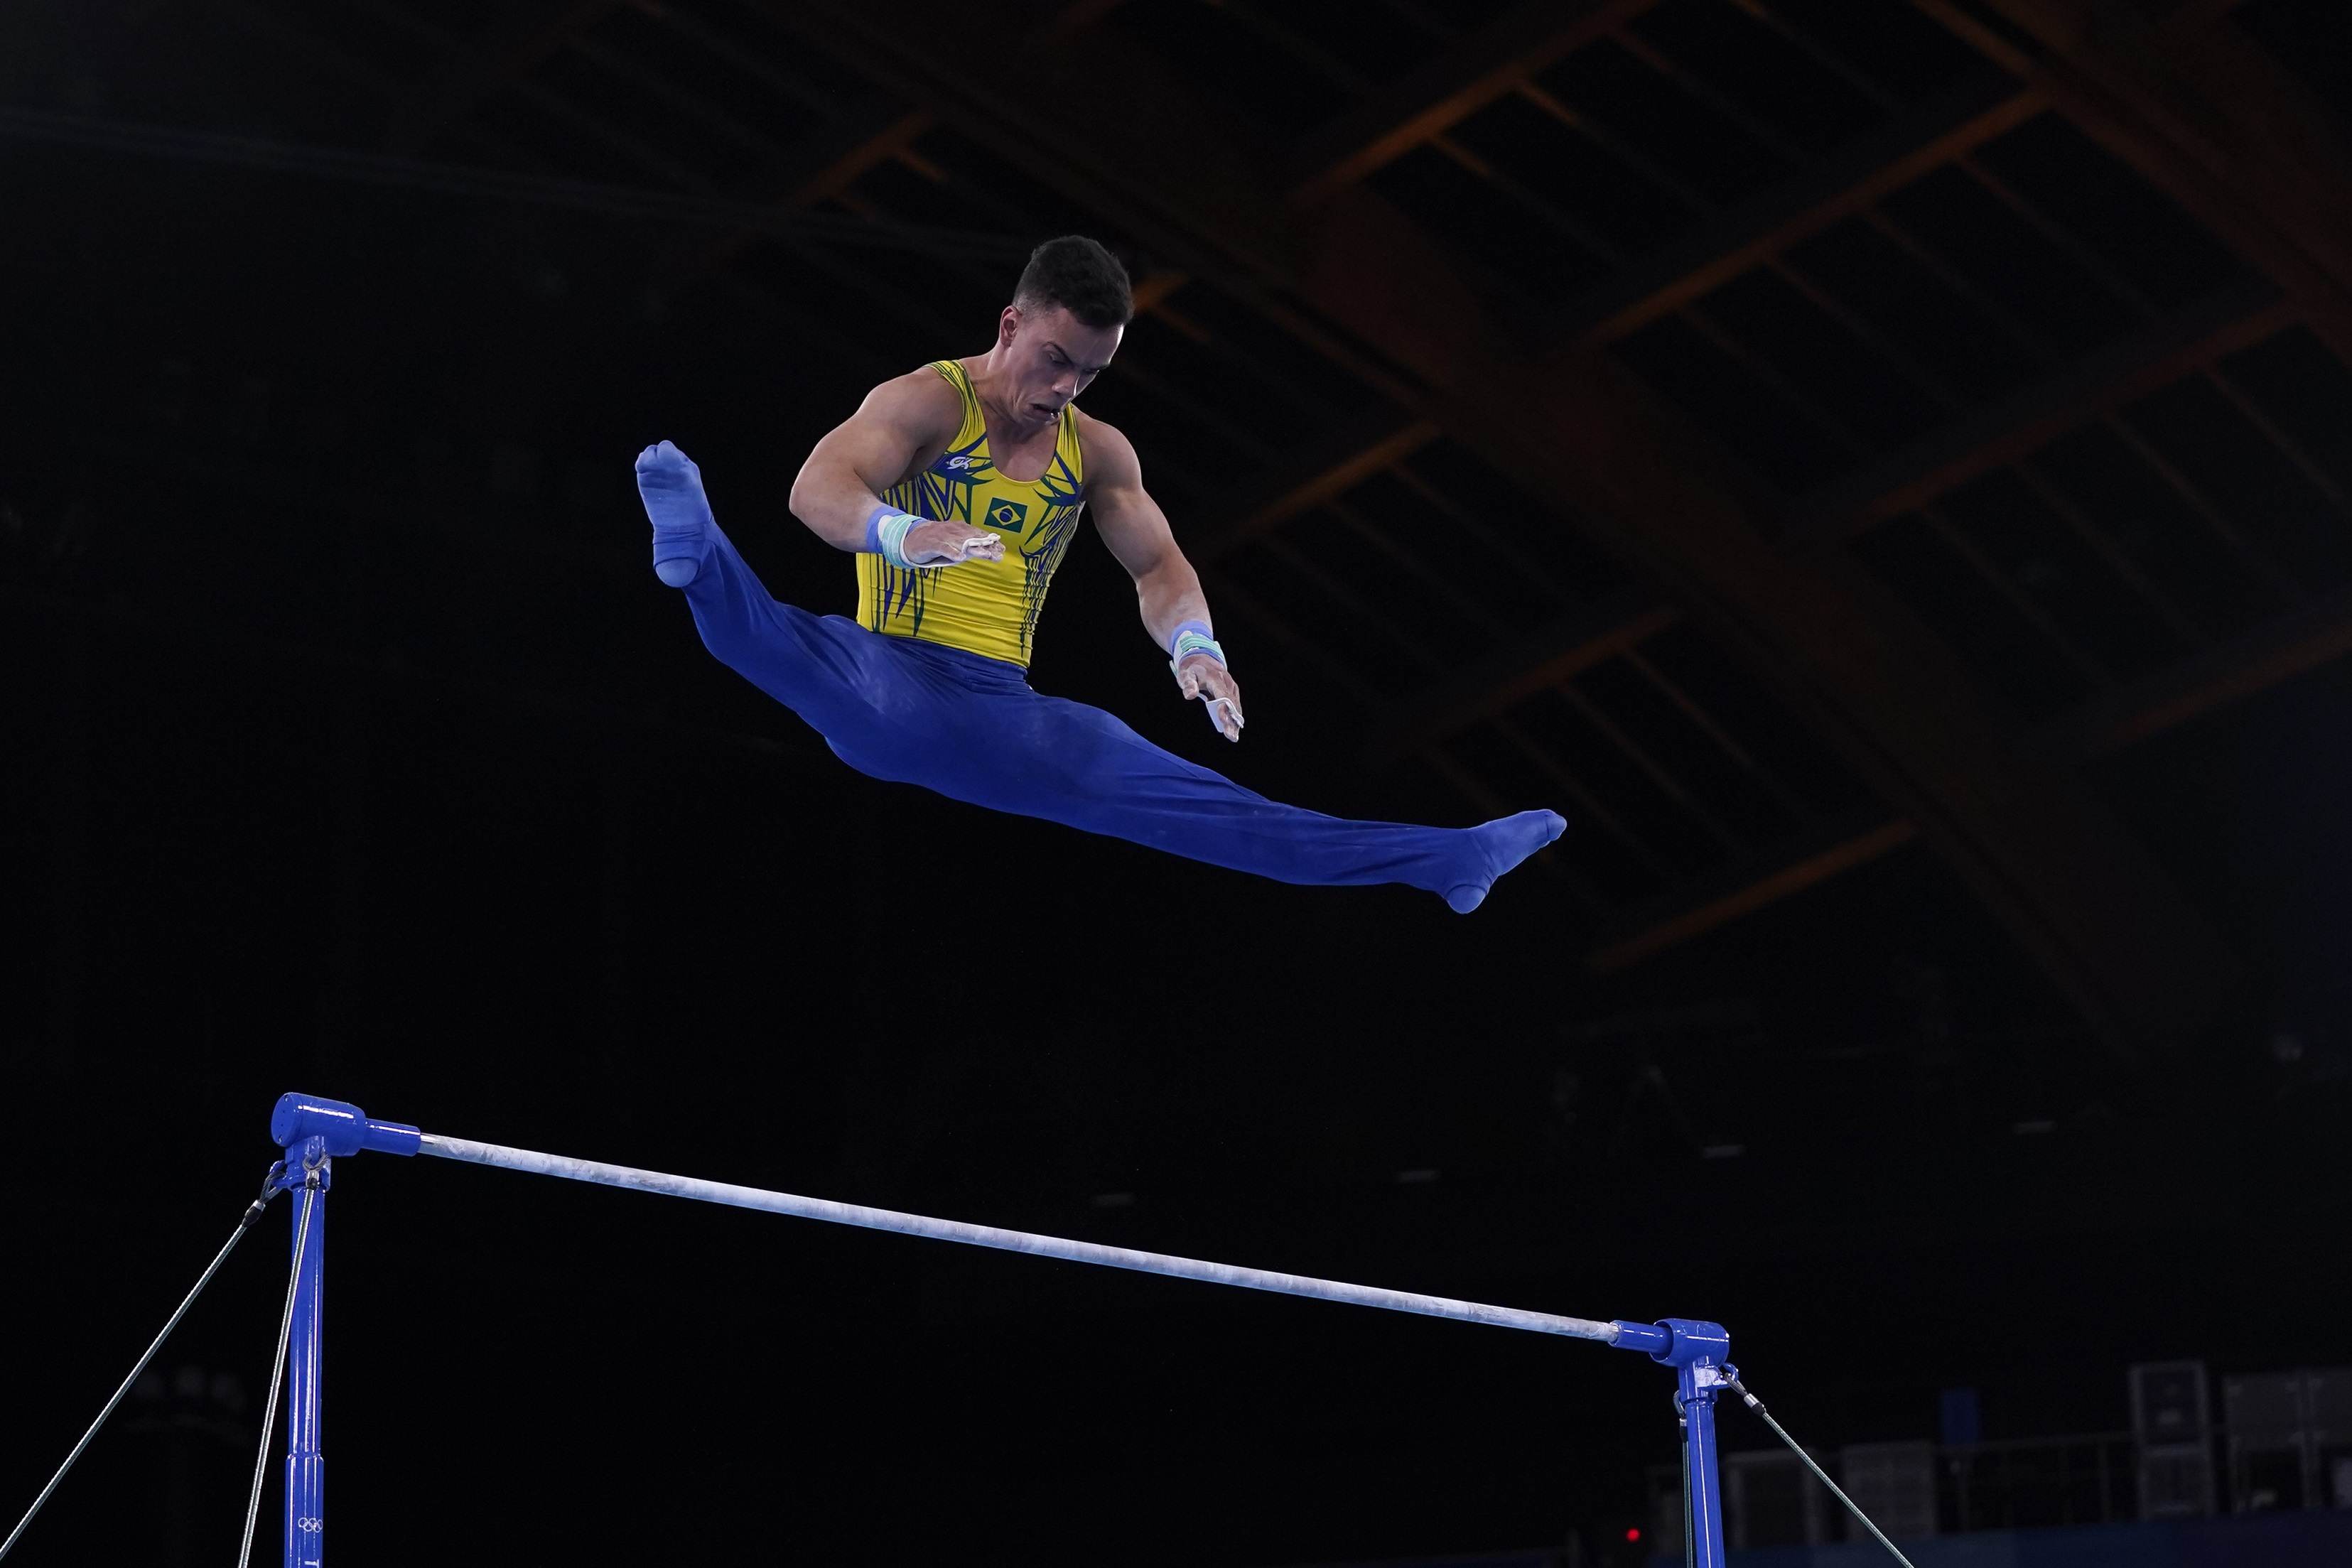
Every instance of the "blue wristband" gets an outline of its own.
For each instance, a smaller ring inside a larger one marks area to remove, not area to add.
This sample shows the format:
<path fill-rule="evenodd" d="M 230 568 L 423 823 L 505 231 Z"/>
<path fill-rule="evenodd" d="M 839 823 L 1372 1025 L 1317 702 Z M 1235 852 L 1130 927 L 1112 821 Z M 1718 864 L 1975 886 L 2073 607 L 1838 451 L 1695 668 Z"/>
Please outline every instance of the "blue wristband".
<path fill-rule="evenodd" d="M 891 566 L 903 570 L 915 570 L 904 554 L 903 544 L 906 534 L 924 519 L 897 510 L 885 504 L 877 507 L 866 520 L 865 549 L 866 553 L 877 554 Z"/>
<path fill-rule="evenodd" d="M 1223 666 L 1226 662 L 1221 645 L 1214 640 L 1207 624 L 1199 621 L 1187 621 L 1175 629 L 1169 639 L 1171 668 L 1194 653 L 1208 654 Z"/>

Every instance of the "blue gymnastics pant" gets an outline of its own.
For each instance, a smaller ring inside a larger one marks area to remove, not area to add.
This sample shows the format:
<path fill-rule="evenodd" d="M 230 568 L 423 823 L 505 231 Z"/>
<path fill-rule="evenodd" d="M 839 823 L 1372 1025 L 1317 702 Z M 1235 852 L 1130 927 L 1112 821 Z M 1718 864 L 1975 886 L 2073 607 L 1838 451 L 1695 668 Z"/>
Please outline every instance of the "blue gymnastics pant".
<path fill-rule="evenodd" d="M 935 643 L 874 632 L 840 615 L 814 615 L 772 598 L 714 522 L 702 570 L 682 591 L 709 651 L 820 731 L 835 755 L 871 778 L 919 785 L 962 802 L 1055 822 L 1286 883 L 1323 886 L 1400 883 L 1447 895 L 1457 909 L 1474 906 L 1494 878 L 1558 831 L 1559 818 L 1538 812 L 1552 824 L 1532 841 L 1518 817 L 1467 830 L 1341 819 L 1273 800 L 1150 743 L 1110 713 L 1032 690 L 1019 666 Z"/>

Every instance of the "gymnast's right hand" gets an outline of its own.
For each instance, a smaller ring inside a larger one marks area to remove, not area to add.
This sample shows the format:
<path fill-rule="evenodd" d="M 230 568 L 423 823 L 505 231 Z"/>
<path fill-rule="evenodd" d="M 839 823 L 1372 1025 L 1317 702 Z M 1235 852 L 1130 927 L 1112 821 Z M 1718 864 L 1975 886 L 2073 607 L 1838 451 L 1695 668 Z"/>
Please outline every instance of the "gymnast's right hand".
<path fill-rule="evenodd" d="M 942 521 L 923 521 L 906 532 L 901 548 L 909 565 L 922 569 L 979 561 L 1002 561 L 1004 553 L 1002 537 L 989 530 L 965 524 Z"/>

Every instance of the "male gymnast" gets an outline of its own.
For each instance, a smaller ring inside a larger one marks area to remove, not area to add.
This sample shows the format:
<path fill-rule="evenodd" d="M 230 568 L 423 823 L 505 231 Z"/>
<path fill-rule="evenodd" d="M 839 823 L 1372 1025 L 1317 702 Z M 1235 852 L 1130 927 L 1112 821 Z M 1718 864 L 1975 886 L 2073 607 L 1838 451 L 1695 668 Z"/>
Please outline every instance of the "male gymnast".
<path fill-rule="evenodd" d="M 1122 433 L 1078 411 L 1075 400 L 1110 361 L 1134 308 L 1124 267 L 1093 239 L 1066 235 L 1034 250 L 985 355 L 940 361 L 876 386 L 852 417 L 816 444 L 796 478 L 789 507 L 819 538 L 856 557 L 857 617 L 817 616 L 772 599 L 717 525 L 694 464 L 667 440 L 642 452 L 635 465 L 661 581 L 682 591 L 709 650 L 816 728 L 839 758 L 872 778 L 913 783 L 990 809 L 1037 817 L 1287 883 L 1328 885 L 1399 882 L 1439 894 L 1458 913 L 1476 908 L 1495 879 L 1562 832 L 1558 813 L 1532 810 L 1463 830 L 1344 820 L 1271 800 L 1150 744 L 1109 713 L 1033 691 L 1024 676 L 1043 600 L 1084 512 L 1136 583 L 1144 628 L 1166 654 L 1183 698 L 1202 700 L 1219 734 L 1238 742 L 1244 725 L 1240 691 L 1214 634 L 1200 581 L 1140 480 L 1137 454 Z"/>

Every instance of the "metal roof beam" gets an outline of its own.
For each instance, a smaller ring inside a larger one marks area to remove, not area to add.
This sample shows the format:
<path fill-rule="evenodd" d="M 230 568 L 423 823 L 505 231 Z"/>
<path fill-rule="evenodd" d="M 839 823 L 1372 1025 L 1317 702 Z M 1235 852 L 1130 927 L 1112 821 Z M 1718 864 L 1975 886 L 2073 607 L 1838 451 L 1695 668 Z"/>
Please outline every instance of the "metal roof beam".
<path fill-rule="evenodd" d="M 2352 656 L 2352 589 L 2345 589 L 2193 656 L 2165 671 L 2107 693 L 2032 732 L 2028 744 L 2053 762 L 2072 766 L 2113 754 L 2337 659 Z M 1585 962 L 1594 972 L 1611 972 L 1633 965 L 1863 864 L 1916 837 L 1910 821 L 1866 819 L 1817 831 L 1799 845 L 1655 904 L 1586 953 Z"/>
<path fill-rule="evenodd" d="M 2180 1036 L 2215 1006 L 2235 968 L 2228 951 L 2130 838 L 2072 779 L 2020 750 L 2001 713 L 1952 653 L 1860 570 L 1840 562 L 1794 562 L 1771 548 L 1758 517 L 1706 475 L 1685 430 L 1627 373 L 1597 356 L 1540 362 L 1520 357 L 1453 261 L 1423 231 L 1359 185 L 1300 204 L 1266 183 L 1267 157 L 1232 112 L 1203 106 L 1160 61 L 1123 38 L 1097 33 L 1082 51 L 1038 50 L 1024 61 L 1033 91 L 1012 99 L 951 67 L 987 43 L 967 9 L 941 0 L 827 0 L 801 8 L 835 32 L 862 39 L 862 68 L 897 81 L 1033 173 L 1101 211 L 1169 259 L 1244 296 L 1306 312 L 1380 350 L 1431 390 L 1420 413 L 1538 496 L 1570 495 L 1601 543 L 1641 564 L 1914 821 L 2120 1056 Z M 1073 138 L 1050 106 L 1084 100 L 1109 82 L 1137 112 L 1101 118 Z"/>
<path fill-rule="evenodd" d="M 1582 961 L 1595 974 L 1615 973 L 1877 859 L 1916 838 L 1916 827 L 1905 818 L 1890 821 L 1866 814 L 1856 821 L 1822 827 L 1804 836 L 1796 846 L 1733 869 L 1681 895 L 1661 901 L 1627 924 L 1628 928 L 1587 950 Z"/>
<path fill-rule="evenodd" d="M 2023 123 L 2048 106 L 2042 95 L 2004 74 L 1987 72 L 1894 120 L 1885 127 L 1738 207 L 1622 277 L 1613 279 L 1563 312 L 1564 330 L 1576 343 L 1593 344 L 1616 340 L 1691 303 L 1749 268 L 1862 211 L 1882 198 Z"/>
<path fill-rule="evenodd" d="M 1635 597 L 1627 597 L 1574 609 L 1488 658 L 1473 664 L 1426 688 L 1406 694 L 1393 703 L 1393 725 L 1368 747 L 1368 760 L 1390 762 L 1481 721 L 1507 712 L 1523 701 L 1640 644 L 1682 619 L 1675 610 Z"/>
<path fill-rule="evenodd" d="M 1310 200 L 1361 180 L 1507 95 L 1566 55 L 1629 21 L 1656 2 L 1653 0 L 1528 0 L 1456 42 L 1306 145 L 1289 162 L 1289 186 L 1301 196 Z"/>
<path fill-rule="evenodd" d="M 1914 5 L 1999 63 L 2036 60 L 2035 75 L 2056 107 L 2280 285 L 2338 354 L 2352 360 L 2352 229 L 2341 218 L 2352 192 L 2352 150 L 2337 114 L 2227 19 L 2227 5 L 2195 5 L 2173 17 L 2155 20 L 2117 0 L 1980 0 L 2003 25 L 1994 27 L 1955 0 L 1913 0 Z"/>
<path fill-rule="evenodd" d="M 2087 419 L 2169 384 L 2204 364 L 2264 340 L 2295 321 L 2298 313 L 2265 282 L 2233 288 L 2062 368 L 2057 373 L 2020 389 L 2003 400 L 1935 429 L 1885 460 L 1816 490 L 1800 503 L 1806 518 L 1794 537 L 1811 544 L 1856 536 L 1879 523 L 1925 506 L 1984 473 L 2021 459 Z"/>
<path fill-rule="evenodd" d="M 2102 695 L 2071 716 L 2034 732 L 2034 744 L 2050 755 L 2078 762 L 2103 757 L 2185 724 L 2352 652 L 2352 589 L 2339 589 L 2154 674 Z"/>
<path fill-rule="evenodd" d="M 1290 517 L 1330 501 L 1428 444 L 1440 434 L 1428 421 L 1400 418 L 1384 409 L 1330 437 L 1305 447 L 1235 497 L 1226 516 L 1202 525 L 1197 539 L 1188 538 L 1187 552 L 1198 564 L 1216 563 Z"/>

